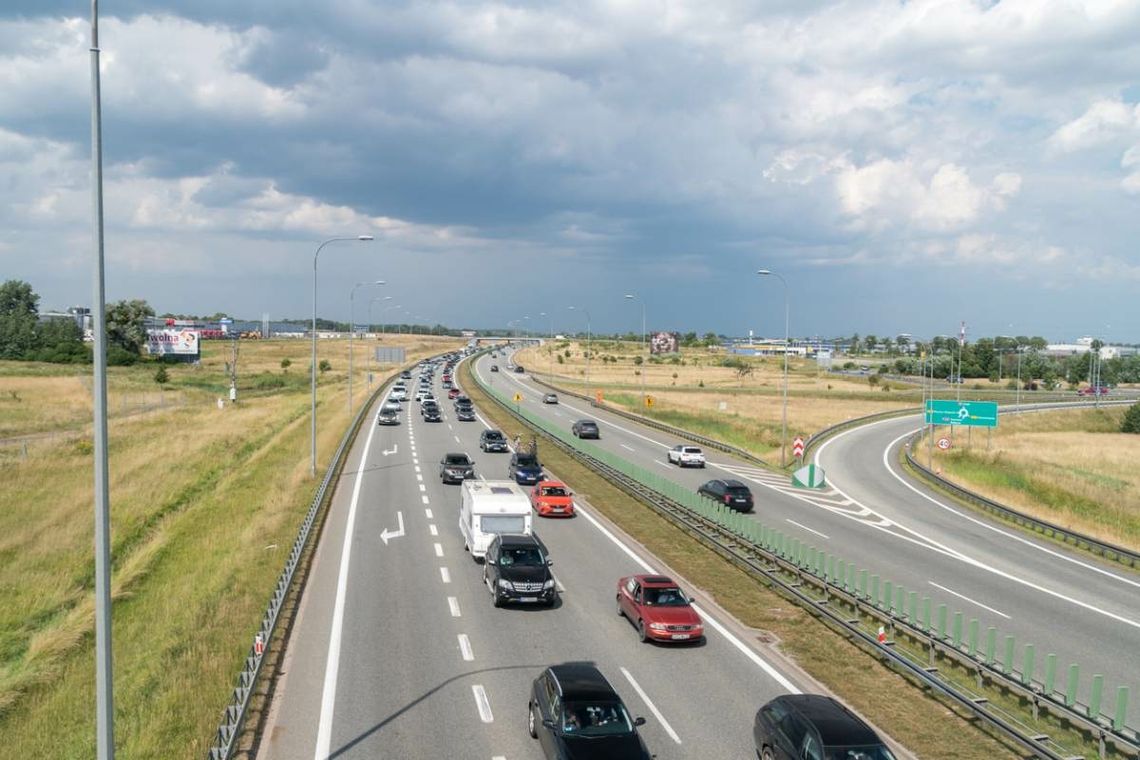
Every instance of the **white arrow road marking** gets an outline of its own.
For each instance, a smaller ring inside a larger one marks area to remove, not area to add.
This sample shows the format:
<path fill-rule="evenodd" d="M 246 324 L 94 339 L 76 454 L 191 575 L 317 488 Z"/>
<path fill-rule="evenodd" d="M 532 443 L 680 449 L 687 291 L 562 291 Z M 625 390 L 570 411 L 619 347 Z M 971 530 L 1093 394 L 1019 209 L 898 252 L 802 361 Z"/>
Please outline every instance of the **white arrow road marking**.
<path fill-rule="evenodd" d="M 398 444 L 394 443 L 392 450 L 383 450 L 382 455 L 386 456 L 398 453 Z"/>
<path fill-rule="evenodd" d="M 390 531 L 386 529 L 381 533 L 381 537 L 385 545 L 387 545 L 390 538 L 403 537 L 405 534 L 404 524 L 401 511 L 397 511 L 398 527 L 396 531 Z"/>
<path fill-rule="evenodd" d="M 477 705 L 481 720 L 486 723 L 493 722 L 494 719 L 488 697 L 482 685 L 477 684 L 472 686 L 474 697 Z"/>

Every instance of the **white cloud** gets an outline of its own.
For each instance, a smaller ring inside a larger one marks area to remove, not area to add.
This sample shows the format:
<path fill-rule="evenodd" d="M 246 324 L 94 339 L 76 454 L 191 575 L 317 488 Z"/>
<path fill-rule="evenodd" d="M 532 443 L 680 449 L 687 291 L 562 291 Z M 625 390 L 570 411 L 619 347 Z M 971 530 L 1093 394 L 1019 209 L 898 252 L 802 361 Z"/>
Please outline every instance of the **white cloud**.
<path fill-rule="evenodd" d="M 1074 151 L 1096 146 L 1112 141 L 1133 132 L 1140 124 L 1140 106 L 1132 107 L 1118 100 L 1102 100 L 1093 104 L 1084 114 L 1060 127 L 1050 138 L 1050 144 L 1057 149 L 1063 151 Z"/>

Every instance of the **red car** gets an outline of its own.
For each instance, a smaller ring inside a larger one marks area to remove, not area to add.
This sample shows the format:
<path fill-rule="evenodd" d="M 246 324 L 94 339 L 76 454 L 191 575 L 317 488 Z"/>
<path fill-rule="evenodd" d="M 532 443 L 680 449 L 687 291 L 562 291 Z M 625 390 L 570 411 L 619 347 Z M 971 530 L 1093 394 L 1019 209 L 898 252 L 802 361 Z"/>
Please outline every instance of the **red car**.
<path fill-rule="evenodd" d="M 1094 396 L 1101 395 L 1099 396 L 1109 395 L 1110 389 L 1105 386 L 1096 387 L 1092 386 L 1084 387 L 1078 390 L 1078 396 Z"/>
<path fill-rule="evenodd" d="M 676 642 L 704 641 L 703 622 L 691 605 L 691 601 L 669 577 L 655 575 L 635 575 L 619 579 L 616 600 L 618 614 L 626 616 L 637 628 L 641 641 Z"/>
<path fill-rule="evenodd" d="M 558 481 L 538 481 L 530 492 L 531 505 L 540 516 L 549 517 L 572 517 L 575 513 L 574 504 L 572 498 L 573 494 L 566 485 Z"/>
<path fill-rule="evenodd" d="M 441 378 L 442 382 L 451 382 L 452 380 L 452 375 L 449 373 L 444 373 Z"/>
<path fill-rule="evenodd" d="M 457 398 L 460 394 L 460 390 L 457 388 L 451 388 L 448 392 L 448 398 L 453 399 Z"/>

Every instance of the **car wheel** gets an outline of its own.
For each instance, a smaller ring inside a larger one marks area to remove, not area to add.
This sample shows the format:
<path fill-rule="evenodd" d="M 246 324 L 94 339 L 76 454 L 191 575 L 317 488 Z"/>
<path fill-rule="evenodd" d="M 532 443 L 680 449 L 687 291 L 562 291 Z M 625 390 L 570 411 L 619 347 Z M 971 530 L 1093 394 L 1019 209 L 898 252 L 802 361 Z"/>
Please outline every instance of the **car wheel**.
<path fill-rule="evenodd" d="M 615 603 L 617 615 L 620 617 L 624 617 L 624 613 L 625 614 L 620 602 L 620 597 L 615 597 Z"/>
<path fill-rule="evenodd" d="M 646 627 L 643 620 L 638 620 L 638 632 L 640 640 L 643 644 L 649 640 Z"/>
<path fill-rule="evenodd" d="M 528 732 L 531 737 L 537 739 L 536 721 L 535 717 L 533 704 L 528 704 Z"/>
<path fill-rule="evenodd" d="M 774 755 L 771 749 L 767 747 L 764 747 L 761 752 L 760 757 L 761 755 L 762 760 L 775 760 Z"/>

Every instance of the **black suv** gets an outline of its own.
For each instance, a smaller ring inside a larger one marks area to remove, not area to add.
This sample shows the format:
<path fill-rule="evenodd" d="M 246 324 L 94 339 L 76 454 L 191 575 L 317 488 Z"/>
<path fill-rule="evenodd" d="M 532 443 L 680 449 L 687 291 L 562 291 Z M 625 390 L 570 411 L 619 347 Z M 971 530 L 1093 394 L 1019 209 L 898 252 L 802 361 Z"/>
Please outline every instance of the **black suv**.
<path fill-rule="evenodd" d="M 438 422 L 442 421 L 442 416 L 438 404 L 425 401 L 421 406 L 421 413 L 422 419 L 426 422 Z"/>
<path fill-rule="evenodd" d="M 607 680 L 592 663 L 575 662 L 551 666 L 534 680 L 528 706 L 528 728 L 530 735 L 538 740 L 546 758 L 612 757 L 633 760 L 648 760 L 652 757 L 636 728 L 646 723 L 643 717 L 632 719 L 621 699 Z"/>
<path fill-rule="evenodd" d="M 572 433 L 579 438 L 587 438 L 600 439 L 600 433 L 599 428 L 596 422 L 588 419 L 583 419 L 577 421 L 572 424 Z"/>
<path fill-rule="evenodd" d="M 543 470 L 536 454 L 525 452 L 514 452 L 511 457 L 508 467 L 507 477 L 514 480 L 518 483 L 532 485 L 542 479 Z"/>
<path fill-rule="evenodd" d="M 730 479 L 723 480 L 711 480 L 698 487 L 697 493 L 718 502 L 731 509 L 741 512 L 751 512 L 754 506 L 753 497 L 750 489 L 738 480 Z"/>
<path fill-rule="evenodd" d="M 831 697 L 811 694 L 778 696 L 759 709 L 755 717 L 753 735 L 757 755 L 764 760 L 826 757 L 859 758 L 863 760 L 894 760 L 894 756 L 873 730 L 856 715 Z"/>
<path fill-rule="evenodd" d="M 458 483 L 475 477 L 475 470 L 474 463 L 466 453 L 446 453 L 440 462 L 440 477 L 442 483 Z"/>
<path fill-rule="evenodd" d="M 507 452 L 509 449 L 507 441 L 502 432 L 498 430 L 483 430 L 480 437 L 480 447 L 483 452 Z"/>
<path fill-rule="evenodd" d="M 544 545 L 532 534 L 496 534 L 487 548 L 485 558 L 483 579 L 492 596 L 493 606 L 500 607 L 507 602 L 513 602 L 553 606 L 557 599 L 556 583 L 549 569 L 552 561 L 546 558 Z"/>

